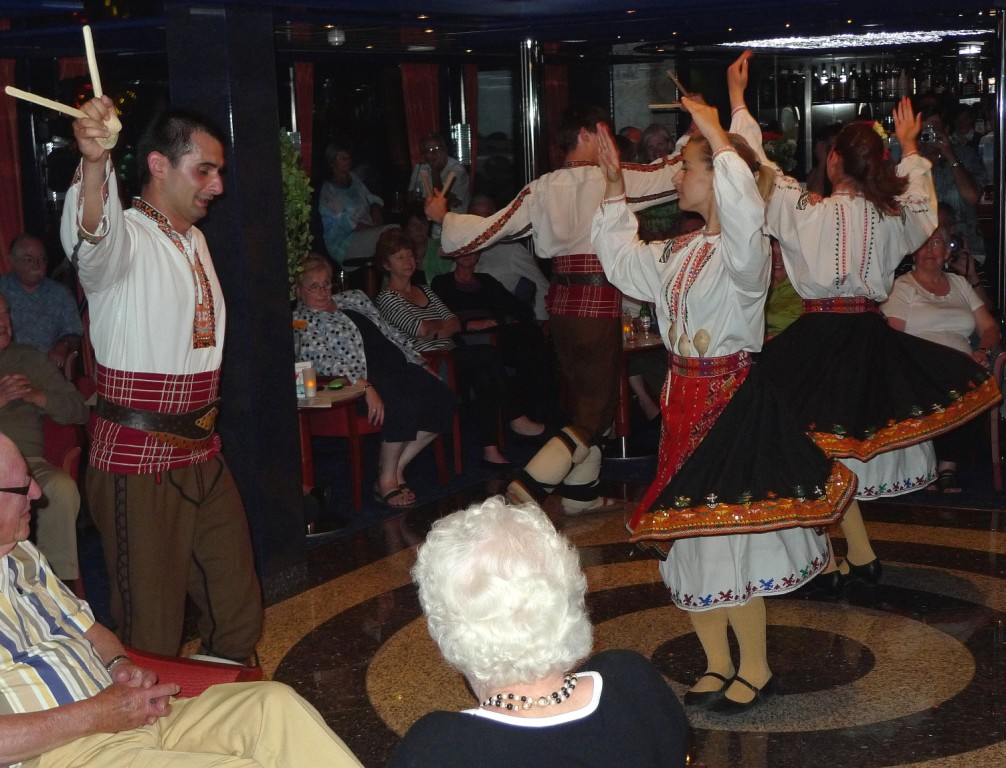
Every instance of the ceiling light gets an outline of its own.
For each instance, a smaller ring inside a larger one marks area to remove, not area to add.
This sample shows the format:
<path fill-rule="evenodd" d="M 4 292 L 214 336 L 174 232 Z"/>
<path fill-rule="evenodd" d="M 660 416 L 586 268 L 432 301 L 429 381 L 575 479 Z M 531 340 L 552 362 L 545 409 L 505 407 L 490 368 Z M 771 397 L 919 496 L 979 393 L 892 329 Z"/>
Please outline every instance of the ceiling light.
<path fill-rule="evenodd" d="M 993 34 L 992 30 L 965 29 L 922 32 L 870 32 L 858 34 L 851 33 L 836 35 L 809 37 L 791 37 L 750 40 L 738 42 L 725 42 L 718 44 L 723 47 L 818 49 L 828 49 L 933 43 L 941 42 L 945 37 L 969 37 Z"/>

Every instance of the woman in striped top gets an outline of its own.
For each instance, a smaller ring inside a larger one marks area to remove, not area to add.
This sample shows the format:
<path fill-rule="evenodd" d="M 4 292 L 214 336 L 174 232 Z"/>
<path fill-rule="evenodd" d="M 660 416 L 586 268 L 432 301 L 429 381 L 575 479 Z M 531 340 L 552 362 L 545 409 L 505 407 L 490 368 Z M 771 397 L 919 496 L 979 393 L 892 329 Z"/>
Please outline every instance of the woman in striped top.
<path fill-rule="evenodd" d="M 498 449 L 496 436 L 498 415 L 501 411 L 515 434 L 534 438 L 544 433 L 544 425 L 533 421 L 523 414 L 511 391 L 500 356 L 495 348 L 486 344 L 456 345 L 451 338 L 461 330 L 460 321 L 426 285 L 414 286 L 410 281 L 417 265 L 411 243 L 399 228 L 383 232 L 377 243 L 375 263 L 388 274 L 388 286 L 377 296 L 375 303 L 387 322 L 409 337 L 420 352 L 454 349 L 454 361 L 461 377 L 470 383 L 475 393 L 474 402 L 484 466 L 498 468 L 511 464 Z M 466 330 L 473 331 L 486 330 L 478 324 L 492 321 L 473 321 Z"/>

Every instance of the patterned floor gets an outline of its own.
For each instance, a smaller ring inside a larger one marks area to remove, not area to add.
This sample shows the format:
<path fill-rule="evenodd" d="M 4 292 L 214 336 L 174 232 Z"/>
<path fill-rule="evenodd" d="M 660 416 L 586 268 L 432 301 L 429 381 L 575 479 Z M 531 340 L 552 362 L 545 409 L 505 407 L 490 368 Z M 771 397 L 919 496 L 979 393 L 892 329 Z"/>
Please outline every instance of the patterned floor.
<path fill-rule="evenodd" d="M 840 603 L 790 596 L 769 600 L 769 653 L 782 694 L 754 712 L 730 719 L 689 712 L 694 734 L 692 766 L 761 768 L 920 766 L 935 768 L 1001 768 L 1006 765 L 1006 517 L 1002 511 L 871 503 L 863 504 L 864 516 L 886 573 L 878 587 L 852 589 Z M 312 575 L 317 586 L 269 609 L 261 651 L 266 673 L 295 687 L 311 700 L 368 767 L 384 764 L 401 733 L 428 709 L 457 709 L 473 704 L 460 678 L 442 663 L 425 630 L 409 575 L 415 549 L 434 519 L 499 489 L 481 485 L 311 552 Z M 607 514 L 573 520 L 552 516 L 579 547 L 590 584 L 588 597 L 597 648 L 632 647 L 652 659 L 679 695 L 701 671 L 703 657 L 686 616 L 669 603 L 654 562 L 625 544 L 621 515 Z M 612 494 L 637 499 L 643 488 L 627 484 L 606 489 Z"/>

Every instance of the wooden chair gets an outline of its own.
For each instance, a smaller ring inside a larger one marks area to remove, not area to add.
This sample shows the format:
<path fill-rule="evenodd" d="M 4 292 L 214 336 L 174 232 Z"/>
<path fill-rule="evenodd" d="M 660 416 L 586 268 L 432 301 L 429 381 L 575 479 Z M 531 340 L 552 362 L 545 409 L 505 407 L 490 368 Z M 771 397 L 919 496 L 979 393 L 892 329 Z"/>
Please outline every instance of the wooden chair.
<path fill-rule="evenodd" d="M 77 425 L 60 424 L 47 417 L 43 417 L 44 459 L 69 475 L 79 487 L 80 483 L 80 464 L 84 441 L 81 428 Z M 82 576 L 67 583 L 76 596 L 83 599 L 85 595 L 84 581 Z"/>
<path fill-rule="evenodd" d="M 307 432 L 302 439 L 310 440 L 312 436 L 340 437 L 348 439 L 349 461 L 349 473 L 352 508 L 359 509 L 362 505 L 363 469 L 362 446 L 362 436 L 380 432 L 380 428 L 371 424 L 365 415 L 359 414 L 356 405 L 357 401 L 353 400 L 341 406 L 337 405 L 329 409 L 312 410 L 302 414 L 302 424 Z M 449 475 L 442 435 L 433 440 L 439 482 L 444 485 L 449 484 Z"/>
<path fill-rule="evenodd" d="M 156 672 L 161 683 L 177 683 L 181 689 L 177 696 L 181 698 L 190 698 L 198 695 L 211 685 L 223 683 L 257 681 L 263 679 L 262 668 L 233 664 L 212 662 L 178 657 L 172 657 L 126 648 L 127 654 L 132 661 L 139 666 Z"/>
<path fill-rule="evenodd" d="M 429 350 L 422 353 L 436 371 L 443 370 L 446 383 L 457 397 L 458 389 L 456 367 L 452 350 Z M 460 475 L 463 470 L 461 448 L 460 416 L 457 409 L 455 409 L 452 426 L 453 438 L 453 449 L 455 473 Z"/>

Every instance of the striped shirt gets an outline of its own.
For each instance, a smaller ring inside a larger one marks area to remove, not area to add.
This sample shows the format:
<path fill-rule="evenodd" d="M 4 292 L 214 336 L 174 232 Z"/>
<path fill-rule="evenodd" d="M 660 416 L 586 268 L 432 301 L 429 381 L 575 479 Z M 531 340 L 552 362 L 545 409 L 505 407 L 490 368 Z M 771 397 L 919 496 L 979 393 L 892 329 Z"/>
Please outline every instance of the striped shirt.
<path fill-rule="evenodd" d="M 454 314 L 428 286 L 418 286 L 427 298 L 426 306 L 420 307 L 393 290 L 384 290 L 377 297 L 375 303 L 382 315 L 389 324 L 398 329 L 411 339 L 416 349 L 421 352 L 436 350 L 448 350 L 454 348 L 454 343 L 449 339 L 421 339 L 417 338 L 421 322 L 428 320 L 447 320 L 453 318 Z"/>
<path fill-rule="evenodd" d="M 95 623 L 88 605 L 76 599 L 51 571 L 45 559 L 32 543 L 22 542 L 0 560 L 0 710 L 0 715 L 42 711 L 93 697 L 111 684 L 111 678 L 92 646 L 82 635 Z"/>

